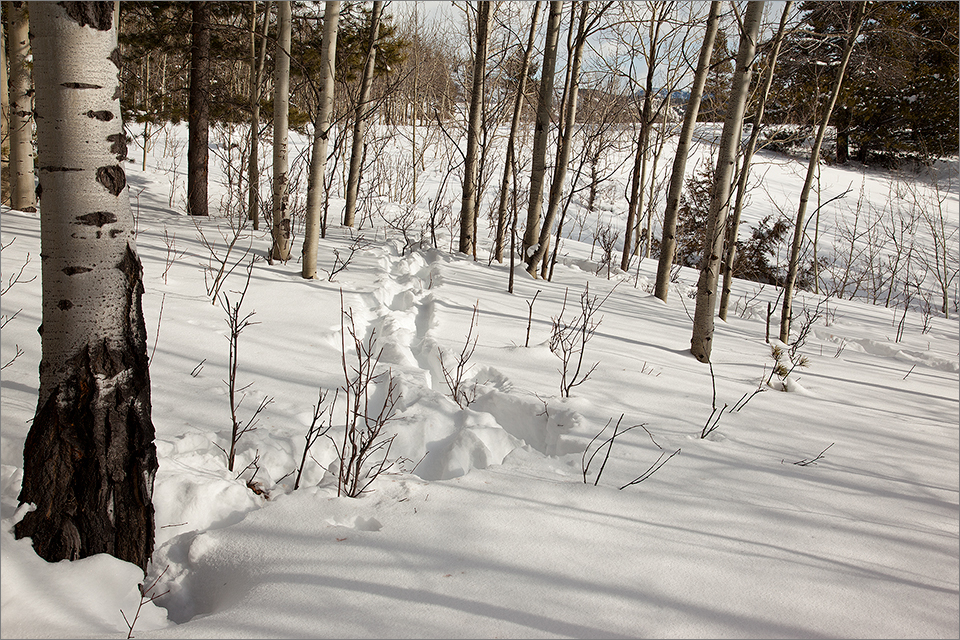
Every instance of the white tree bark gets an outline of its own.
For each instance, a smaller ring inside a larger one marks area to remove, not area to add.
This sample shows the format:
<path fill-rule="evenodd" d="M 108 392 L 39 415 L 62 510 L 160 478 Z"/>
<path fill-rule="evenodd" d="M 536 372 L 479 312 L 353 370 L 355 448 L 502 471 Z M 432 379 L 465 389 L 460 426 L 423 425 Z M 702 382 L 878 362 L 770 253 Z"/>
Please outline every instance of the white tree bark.
<path fill-rule="evenodd" d="M 553 0 L 550 4 L 543 57 L 540 88 L 534 136 L 533 154 L 531 164 L 530 187 L 526 229 L 523 242 L 523 256 L 528 268 L 534 263 L 530 261 L 528 253 L 536 248 L 540 234 L 540 222 L 546 166 L 546 148 L 550 123 L 550 116 L 552 108 L 554 76 L 562 12 L 562 2 Z"/>
<path fill-rule="evenodd" d="M 38 505 L 16 526 L 17 537 L 31 537 L 37 553 L 48 560 L 73 559 L 106 552 L 145 568 L 153 549 L 154 527 L 151 496 L 157 464 L 151 415 L 146 334 L 141 307 L 142 271 L 135 244 L 135 228 L 122 164 L 127 155 L 119 104 L 119 64 L 113 2 L 31 3 L 40 179 L 43 196 L 41 215 L 42 305 L 40 384 L 37 411 L 24 447 L 24 478 L 19 501 Z"/>
<path fill-rule="evenodd" d="M 474 216 L 475 202 L 477 197 L 478 165 L 478 150 L 483 100 L 483 77 L 485 73 L 488 42 L 488 35 L 491 18 L 491 2 L 480 2 L 477 7 L 477 27 L 476 32 L 477 44 L 474 57 L 472 73 L 472 87 L 468 120 L 467 145 L 465 156 L 461 203 L 459 251 L 469 255 L 475 254 L 476 233 Z"/>
<path fill-rule="evenodd" d="M 291 9 L 290 0 L 279 0 L 278 5 L 278 37 L 275 50 L 274 89 L 273 197 L 273 222 L 272 231 L 273 245 L 270 259 L 285 262 L 290 259 L 292 239 L 291 217 L 289 209 L 288 143 L 289 101 L 289 81 L 291 34 Z"/>
<path fill-rule="evenodd" d="M 12 208 L 24 211 L 37 211 L 33 145 L 33 128 L 34 124 L 31 77 L 28 59 L 30 54 L 29 27 L 26 2 L 7 2 L 9 65 L 10 152 L 9 169 Z"/>
<path fill-rule="evenodd" d="M 691 343 L 691 352 L 700 362 L 710 362 L 714 329 L 714 317 L 717 301 L 716 294 L 724 240 L 731 186 L 742 129 L 746 102 L 749 94 L 750 81 L 760 23 L 762 18 L 764 1 L 751 0 L 748 5 L 744 16 L 737 59 L 728 106 L 721 137 L 711 196 L 710 209 L 701 262 Z"/>
<path fill-rule="evenodd" d="M 376 56 L 376 47 L 383 4 L 383 0 L 374 0 L 370 21 L 370 37 L 357 105 L 355 109 L 355 116 L 349 170 L 343 219 L 344 226 L 352 227 L 355 223 L 355 215 L 359 189 L 366 122 L 370 115 L 368 104 L 374 76 Z"/>
<path fill-rule="evenodd" d="M 703 42 L 692 87 L 686 107 L 685 114 L 672 170 L 671 180 L 668 187 L 666 207 L 664 215 L 657 276 L 655 286 L 655 296 L 663 301 L 667 300 L 671 272 L 676 246 L 676 231 L 680 197 L 683 187 L 687 156 L 698 117 L 699 109 L 709 69 L 709 63 L 718 27 L 721 4 L 720 0 L 714 0 L 711 4 Z"/>
<path fill-rule="evenodd" d="M 267 45 L 266 37 L 270 20 L 271 1 L 267 0 L 264 12 L 263 31 L 261 35 L 261 44 L 258 52 L 256 41 L 256 0 L 252 0 L 251 5 L 251 20 L 250 31 L 251 41 L 249 79 L 249 91 L 251 111 L 250 140 L 250 154 L 248 160 L 248 220 L 252 221 L 254 230 L 259 230 L 260 189 L 259 172 L 259 141 L 261 82 L 263 75 Z"/>
<path fill-rule="evenodd" d="M 336 50 L 340 5 L 339 1 L 327 1 L 325 5 L 321 61 L 320 91 L 318 112 L 314 126 L 314 138 L 308 183 L 305 227 L 302 260 L 302 277 L 308 279 L 317 278 L 317 260 L 322 212 L 321 202 L 326 165 L 328 141 L 331 127 L 330 119 L 332 114 L 336 57 Z"/>

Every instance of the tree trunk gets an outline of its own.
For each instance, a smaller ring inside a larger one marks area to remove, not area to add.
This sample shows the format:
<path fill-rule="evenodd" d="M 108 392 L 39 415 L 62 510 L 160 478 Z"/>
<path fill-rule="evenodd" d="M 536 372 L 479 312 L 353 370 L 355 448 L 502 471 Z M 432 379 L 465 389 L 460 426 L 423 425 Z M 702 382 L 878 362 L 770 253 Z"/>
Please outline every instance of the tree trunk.
<path fill-rule="evenodd" d="M 541 6 L 541 2 L 538 0 L 534 3 L 527 43 L 522 59 L 517 91 L 514 102 L 510 133 L 508 138 L 505 163 L 502 178 L 497 213 L 497 228 L 494 252 L 494 257 L 498 262 L 502 262 L 506 231 L 506 225 L 507 194 L 514 177 L 513 170 L 513 160 L 515 156 L 516 136 L 518 130 L 531 53 Z"/>
<path fill-rule="evenodd" d="M 737 192 L 733 215 L 728 231 L 723 269 L 723 281 L 719 312 L 719 317 L 726 322 L 730 295 L 732 288 L 732 273 L 736 255 L 736 246 L 742 209 L 747 187 L 751 162 L 754 154 L 762 123 L 767 98 L 771 87 L 778 56 L 787 20 L 793 4 L 792 0 L 788 0 L 784 5 L 777 33 L 767 60 L 767 67 L 763 86 L 760 92 L 757 108 L 752 120 L 751 134 L 743 154 L 742 166 L 738 177 Z"/>
<path fill-rule="evenodd" d="M 491 9 L 491 2 L 480 2 L 477 6 L 477 45 L 474 58 L 471 96 L 468 120 L 467 145 L 464 162 L 464 171 L 461 206 L 459 252 L 467 254 L 474 254 L 476 228 L 474 213 L 477 190 L 478 172 L 477 168 L 483 97 L 483 77 L 485 72 Z"/>
<path fill-rule="evenodd" d="M 210 3 L 206 1 L 191 2 L 192 18 L 191 61 L 189 99 L 188 176 L 187 178 L 187 214 L 197 216 L 208 216 L 208 145 L 210 74 Z"/>
<path fill-rule="evenodd" d="M 274 65 L 274 92 L 272 210 L 272 241 L 271 260 L 286 262 L 291 258 L 292 228 L 291 215 L 289 209 L 288 140 L 290 51 L 292 37 L 291 0 L 279 0 L 278 5 L 278 37 L 275 48 Z"/>
<path fill-rule="evenodd" d="M 811 149 L 809 162 L 799 201 L 799 206 L 795 225 L 787 276 L 784 287 L 779 339 L 784 343 L 789 343 L 790 324 L 792 317 L 792 299 L 799 266 L 800 254 L 804 232 L 804 221 L 807 202 L 819 161 L 820 150 L 827 126 L 839 94 L 847 65 L 861 27 L 866 7 L 866 2 L 858 2 L 852 19 L 851 32 L 848 37 L 828 104 L 823 114 L 814 143 Z"/>
<path fill-rule="evenodd" d="M 122 164 L 127 154 L 121 118 L 113 2 L 74 2 L 70 3 L 35 3 L 31 6 L 38 123 L 38 151 L 43 200 L 41 220 L 42 272 L 42 356 L 37 411 L 24 446 L 24 474 L 19 501 L 36 505 L 15 527 L 16 538 L 30 537 L 38 554 L 49 561 L 81 558 L 105 552 L 146 569 L 154 547 L 154 513 L 151 497 L 157 462 L 152 421 L 145 325 L 141 307 L 142 271 L 134 243 L 135 228 Z"/>
<path fill-rule="evenodd" d="M 764 2 L 752 0 L 748 5 L 744 16 L 739 48 L 729 101 L 720 142 L 710 204 L 710 209 L 701 262 L 691 343 L 691 352 L 701 362 L 710 362 L 714 324 L 714 316 L 717 299 L 716 293 L 724 239 L 731 186 L 742 129 L 745 107 L 749 92 L 751 72 Z"/>
<path fill-rule="evenodd" d="M 564 127 L 560 143 L 545 214 L 536 249 L 529 258 L 527 271 L 536 278 L 537 264 L 544 263 L 541 269 L 541 278 L 546 278 L 549 265 L 543 260 L 547 255 L 553 225 L 559 209 L 562 191 L 571 152 L 573 129 L 576 117 L 578 93 L 579 74 L 586 37 L 586 25 L 590 2 L 581 2 L 578 29 L 573 52 L 566 103 L 563 107 L 563 123 Z"/>
<path fill-rule="evenodd" d="M 0 179 L 0 203 L 9 203 L 9 189 L 10 185 L 9 174 L 9 152 L 10 146 L 9 127 L 10 123 L 9 116 L 9 96 L 7 76 L 6 53 L 7 43 L 6 30 L 2 21 L 0 21 L 0 171 L 2 175 Z"/>
<path fill-rule="evenodd" d="M 8 36 L 10 74 L 9 78 L 10 142 L 9 172 L 11 195 L 11 205 L 13 209 L 33 212 L 37 210 L 37 203 L 34 164 L 33 139 L 34 112 L 29 60 L 30 52 L 29 27 L 26 2 L 7 2 Z"/>
<path fill-rule="evenodd" d="M 264 12 L 263 30 L 261 34 L 261 45 L 258 53 L 256 42 L 256 0 L 252 0 L 250 34 L 251 38 L 250 63 L 250 85 L 249 89 L 251 112 L 250 135 L 250 154 L 248 160 L 248 220 L 252 221 L 254 230 L 259 230 L 260 193 L 259 178 L 259 140 L 261 84 L 266 54 L 266 40 L 270 19 L 271 2 L 267 0 Z"/>
<path fill-rule="evenodd" d="M 718 27 L 721 2 L 715 0 L 711 3 L 703 42 L 692 87 L 686 107 L 684 119 L 673 164 L 671 179 L 668 188 L 654 296 L 666 302 L 669 290 L 670 278 L 676 246 L 676 231 L 680 197 L 683 188 L 687 156 L 696 124 L 703 92 L 709 69 L 709 63 Z"/>
<path fill-rule="evenodd" d="M 370 19 L 370 37 L 365 64 L 355 111 L 352 144 L 346 193 L 346 200 L 343 218 L 344 226 L 353 227 L 355 223 L 355 214 L 360 182 L 366 121 L 370 115 L 368 104 L 374 75 L 375 65 L 376 47 L 383 4 L 383 0 L 374 0 L 372 11 Z"/>
<path fill-rule="evenodd" d="M 308 183 L 306 216 L 302 260 L 302 277 L 308 279 L 316 277 L 321 217 L 321 197 L 325 173 L 328 142 L 331 126 L 330 119 L 332 114 L 336 58 L 336 48 L 338 29 L 340 2 L 328 0 L 325 4 L 321 58 L 320 89 L 318 111 L 314 125 L 314 138 Z"/>
<path fill-rule="evenodd" d="M 540 236 L 540 218 L 542 206 L 546 166 L 546 148 L 552 108 L 554 76 L 563 2 L 555 0 L 551 0 L 550 5 L 543 58 L 541 79 L 535 128 L 526 229 L 522 246 L 523 257 L 529 267 L 536 263 L 528 259 L 528 253 L 535 248 Z"/>

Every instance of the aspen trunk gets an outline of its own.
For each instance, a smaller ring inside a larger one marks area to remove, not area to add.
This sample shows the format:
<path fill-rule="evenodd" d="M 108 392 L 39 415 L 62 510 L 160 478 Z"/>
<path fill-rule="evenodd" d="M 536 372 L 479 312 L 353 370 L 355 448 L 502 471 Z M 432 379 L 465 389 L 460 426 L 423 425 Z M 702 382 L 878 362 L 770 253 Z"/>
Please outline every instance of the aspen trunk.
<path fill-rule="evenodd" d="M 375 68 L 376 47 L 383 4 L 383 0 L 374 0 L 370 23 L 370 37 L 357 105 L 355 111 L 352 144 L 346 193 L 346 200 L 343 218 L 343 226 L 353 227 L 355 223 L 355 215 L 360 183 L 364 141 L 367 120 L 370 116 L 368 105 Z"/>
<path fill-rule="evenodd" d="M 267 32 L 270 20 L 271 1 L 267 1 L 264 13 L 264 22 L 261 37 L 261 45 L 258 53 L 256 42 L 256 0 L 253 0 L 251 10 L 251 23 L 250 27 L 251 45 L 249 64 L 250 64 L 250 84 L 249 91 L 251 111 L 250 134 L 250 154 L 248 160 L 248 220 L 252 221 L 254 230 L 259 230 L 260 215 L 259 143 L 261 83 L 265 61 Z"/>
<path fill-rule="evenodd" d="M 513 161 L 515 156 L 516 136 L 518 130 L 523 98 L 525 91 L 531 53 L 541 6 L 541 2 L 538 0 L 534 3 L 527 43 L 522 59 L 517 91 L 514 102 L 510 133 L 508 138 L 505 163 L 502 178 L 496 218 L 497 222 L 497 228 L 494 251 L 494 257 L 499 262 L 503 262 L 503 251 L 505 243 L 506 227 L 507 193 L 514 179 L 513 168 Z"/>
<path fill-rule="evenodd" d="M 113 2 L 33 3 L 31 5 L 38 122 L 38 151 L 43 200 L 41 215 L 42 286 L 42 354 L 37 411 L 24 446 L 24 474 L 19 501 L 36 505 L 15 527 L 16 538 L 30 537 L 38 554 L 49 561 L 72 560 L 104 552 L 146 568 L 154 547 L 154 512 L 151 499 L 157 462 L 152 421 L 145 325 L 141 308 L 142 272 L 135 245 L 135 230 L 123 168 L 127 150 L 121 120 Z"/>
<path fill-rule="evenodd" d="M 717 299 L 716 294 L 729 201 L 730 191 L 742 129 L 745 107 L 748 96 L 757 36 L 763 12 L 764 1 L 753 0 L 748 3 L 744 18 L 736 64 L 727 111 L 721 136 L 710 204 L 710 209 L 701 262 L 691 343 L 691 352 L 701 362 L 710 362 L 714 325 L 714 316 Z"/>
<path fill-rule="evenodd" d="M 316 277 L 321 217 L 321 197 L 325 172 L 327 151 L 333 102 L 336 45 L 337 39 L 340 4 L 338 1 L 327 1 L 325 4 L 321 61 L 320 91 L 318 112 L 314 126 L 314 138 L 308 183 L 306 219 L 302 258 L 302 277 L 309 279 Z"/>
<path fill-rule="evenodd" d="M 666 302 L 669 290 L 670 278 L 676 246 L 676 231 L 680 197 L 683 187 L 687 157 L 696 124 L 703 92 L 709 69 L 709 63 L 718 27 L 721 2 L 715 0 L 711 3 L 702 46 L 693 83 L 687 105 L 672 170 L 671 180 L 668 187 L 655 289 L 655 296 Z"/>
<path fill-rule="evenodd" d="M 534 136 L 527 221 L 522 247 L 524 260 L 529 268 L 537 263 L 529 259 L 529 253 L 536 249 L 540 234 L 540 223 L 546 167 L 546 150 L 552 106 L 554 76 L 563 2 L 552 0 L 550 5 L 543 58 L 540 88 Z"/>
<path fill-rule="evenodd" d="M 475 247 L 476 223 L 474 216 L 478 176 L 477 164 L 483 100 L 483 77 L 485 72 L 489 26 L 491 13 L 491 2 L 480 2 L 477 8 L 477 44 L 474 58 L 471 97 L 470 103 L 461 205 L 459 252 L 473 255 Z"/>
<path fill-rule="evenodd" d="M 286 262 L 291 258 L 292 228 L 291 214 L 289 210 L 288 141 L 289 95 L 289 77 L 292 22 L 290 0 L 281 0 L 278 4 L 278 38 L 276 44 L 274 60 L 274 95 L 272 209 L 272 243 L 271 260 Z"/>
<path fill-rule="evenodd" d="M 792 306 L 794 289 L 798 271 L 803 235 L 806 206 L 819 161 L 820 150 L 830 118 L 842 85 L 844 74 L 861 27 L 866 7 L 866 2 L 859 2 L 854 13 L 850 33 L 848 37 L 828 104 L 823 114 L 814 143 L 811 149 L 807 172 L 800 196 L 798 212 L 795 224 L 787 276 L 784 287 L 779 339 L 785 343 L 789 342 L 790 325 L 792 317 Z"/>
<path fill-rule="evenodd" d="M 547 255 L 553 226 L 559 209 L 561 195 L 571 151 L 573 130 L 577 109 L 579 74 L 585 42 L 586 21 L 589 9 L 589 2 L 581 2 L 577 34 L 574 46 L 568 90 L 564 107 L 563 130 L 542 227 L 536 249 L 529 258 L 527 271 L 535 277 L 538 264 L 544 263 L 541 269 L 541 279 L 546 277 L 549 266 L 544 260 Z"/>
<path fill-rule="evenodd" d="M 34 117 L 29 57 L 30 53 L 29 27 L 26 2 L 8 2 L 8 38 L 10 73 L 9 77 L 10 145 L 9 173 L 12 208 L 24 211 L 37 211 L 37 204 L 33 148 L 33 135 Z"/>

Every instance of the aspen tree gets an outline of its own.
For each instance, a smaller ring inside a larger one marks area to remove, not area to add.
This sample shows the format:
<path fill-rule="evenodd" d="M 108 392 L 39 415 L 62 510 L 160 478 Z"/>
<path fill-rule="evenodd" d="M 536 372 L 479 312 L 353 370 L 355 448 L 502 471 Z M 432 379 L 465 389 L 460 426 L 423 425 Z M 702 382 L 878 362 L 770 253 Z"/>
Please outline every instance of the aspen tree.
<path fill-rule="evenodd" d="M 38 554 L 49 561 L 72 560 L 104 552 L 146 568 L 154 546 L 153 480 L 158 467 L 154 442 L 145 327 L 141 305 L 142 271 L 135 245 L 135 229 L 123 167 L 127 149 L 120 115 L 118 51 L 113 2 L 45 2 L 31 4 L 36 96 L 38 155 L 41 187 L 42 308 L 40 382 L 37 409 L 24 446 L 24 472 L 19 502 L 35 505 L 15 527 L 16 538 L 30 537 Z"/>
<path fill-rule="evenodd" d="M 340 5 L 339 1 L 327 1 L 325 5 L 321 55 L 320 90 L 318 111 L 314 124 L 314 139 L 308 181 L 306 215 L 302 259 L 302 277 L 309 279 L 316 278 L 317 260 L 321 222 L 321 202 L 333 103 L 336 50 Z"/>
<path fill-rule="evenodd" d="M 289 208 L 288 140 L 290 64 L 290 52 L 292 36 L 292 21 L 290 0 L 279 0 L 278 5 L 278 36 L 275 47 L 274 66 L 273 176 L 272 187 L 272 241 L 271 260 L 286 262 L 291 258 L 292 224 Z"/>
<path fill-rule="evenodd" d="M 464 161 L 464 172 L 461 203 L 459 252 L 470 254 L 475 253 L 476 227 L 474 212 L 477 195 L 479 140 L 483 102 L 483 77 L 485 73 L 489 28 L 491 17 L 491 2 L 478 2 L 477 9 L 476 48 L 472 71 L 472 87 L 468 119 L 467 146 Z"/>
<path fill-rule="evenodd" d="M 751 0 L 747 6 L 743 21 L 737 58 L 726 115 L 721 136 L 711 196 L 708 223 L 704 240 L 691 341 L 691 352 L 701 362 L 710 362 L 714 324 L 714 317 L 717 301 L 716 292 L 721 261 L 731 186 L 742 129 L 745 107 L 749 92 L 751 73 L 756 47 L 757 36 L 762 17 L 764 1 Z"/>
<path fill-rule="evenodd" d="M 9 78 L 10 142 L 9 173 L 12 208 L 24 211 L 37 211 L 33 147 L 33 136 L 34 116 L 29 58 L 30 54 L 29 23 L 27 13 L 27 2 L 7 2 L 8 17 Z"/>

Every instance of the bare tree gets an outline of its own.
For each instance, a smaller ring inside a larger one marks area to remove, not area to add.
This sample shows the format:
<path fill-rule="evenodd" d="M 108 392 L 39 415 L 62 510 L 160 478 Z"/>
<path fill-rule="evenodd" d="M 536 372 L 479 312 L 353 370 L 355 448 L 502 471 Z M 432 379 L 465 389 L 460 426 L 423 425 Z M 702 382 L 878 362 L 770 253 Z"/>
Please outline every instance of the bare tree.
<path fill-rule="evenodd" d="M 805 226 L 804 222 L 807 203 L 820 159 L 820 151 L 829 121 L 843 82 L 844 74 L 861 27 L 866 8 L 866 2 L 858 2 L 851 18 L 850 31 L 838 68 L 831 95 L 824 110 L 810 154 L 807 172 L 801 192 L 795 225 L 787 276 L 785 282 L 779 337 L 782 342 L 789 343 L 790 325 L 792 314 L 793 291 L 795 286 L 799 269 L 800 255 Z"/>
<path fill-rule="evenodd" d="M 248 219 L 252 221 L 254 230 L 259 230 L 259 212 L 260 208 L 259 187 L 259 151 L 260 107 L 261 86 L 267 47 L 266 38 L 270 21 L 271 7 L 271 1 L 267 0 L 264 14 L 262 32 L 260 37 L 261 43 L 258 51 L 256 32 L 256 0 L 252 0 L 251 5 L 250 32 L 251 40 L 249 82 L 251 115 L 250 134 L 250 144 L 248 162 Z"/>
<path fill-rule="evenodd" d="M 718 28 L 721 4 L 718 0 L 714 0 L 710 6 L 704 37 L 692 87 L 687 103 L 684 119 L 673 165 L 671 179 L 668 187 L 666 207 L 664 215 L 660 252 L 655 288 L 655 296 L 663 301 L 667 299 L 676 244 L 676 233 L 680 198 L 683 187 L 687 157 L 698 115 L 701 100 L 709 69 L 709 63 Z"/>
<path fill-rule="evenodd" d="M 10 146 L 9 172 L 12 208 L 25 211 L 37 211 L 36 201 L 33 144 L 33 106 L 29 56 L 30 52 L 29 25 L 26 2 L 7 2 L 7 17 L 10 72 L 9 78 Z"/>
<path fill-rule="evenodd" d="M 331 128 L 336 57 L 336 45 L 339 20 L 340 2 L 328 0 L 325 4 L 321 61 L 321 68 L 319 106 L 314 126 L 314 138 L 307 192 L 307 203 L 302 262 L 302 277 L 308 279 L 317 278 L 317 258 L 321 219 L 321 196 L 326 166 L 328 141 Z"/>
<path fill-rule="evenodd" d="M 710 362 L 714 324 L 714 316 L 717 300 L 716 292 L 719 274 L 731 185 L 739 146 L 746 103 L 749 92 L 751 73 L 756 47 L 757 36 L 762 18 L 764 2 L 754 0 L 749 2 L 744 16 L 736 65 L 727 111 L 721 136 L 710 202 L 710 212 L 704 240 L 691 341 L 691 352 L 700 362 Z"/>
<path fill-rule="evenodd" d="M 278 5 L 278 38 L 275 45 L 274 68 L 274 128 L 273 156 L 272 245 L 271 260 L 288 261 L 291 256 L 292 230 L 291 214 L 289 206 L 288 144 L 290 80 L 290 52 L 292 36 L 291 0 L 279 0 Z"/>
<path fill-rule="evenodd" d="M 496 217 L 497 227 L 494 251 L 494 257 L 498 262 L 502 262 L 506 231 L 507 198 L 511 183 L 515 177 L 513 170 L 516 153 L 516 141 L 529 66 L 531 53 L 541 6 L 541 1 L 537 0 L 534 5 L 530 21 L 530 27 L 526 46 L 524 50 L 520 66 L 511 122 L 511 126 L 507 144 L 505 163 L 503 171 Z"/>
<path fill-rule="evenodd" d="M 352 227 L 355 223 L 355 213 L 359 188 L 366 122 L 370 115 L 370 93 L 373 81 L 375 67 L 376 49 L 383 5 L 383 0 L 374 0 L 370 21 L 370 38 L 355 111 L 352 144 L 348 179 L 346 189 L 346 200 L 343 218 L 344 226 Z"/>
<path fill-rule="evenodd" d="M 546 170 L 546 148 L 552 108 L 554 76 L 562 12 L 562 2 L 555 0 L 550 2 L 547 27 L 534 136 L 533 153 L 531 169 L 527 221 L 522 247 L 524 259 L 529 269 L 535 269 L 535 261 L 529 260 L 528 251 L 535 250 L 540 236 L 540 221 L 543 198 L 543 188 Z"/>
<path fill-rule="evenodd" d="M 472 71 L 472 87 L 469 111 L 461 206 L 459 251 L 468 254 L 475 254 L 476 233 L 475 206 L 477 197 L 478 167 L 478 150 L 483 102 L 483 88 L 489 37 L 492 3 L 488 2 L 479 2 L 477 8 L 476 47 Z"/>
<path fill-rule="evenodd" d="M 105 552 L 146 569 L 154 547 L 153 480 L 158 467 L 151 410 L 146 333 L 141 304 L 142 270 L 135 246 L 135 228 L 122 164 L 127 153 L 120 113 L 117 41 L 112 2 L 32 3 L 31 7 L 40 175 L 44 196 L 41 236 L 43 290 L 40 383 L 37 410 L 24 446 L 24 471 L 19 503 L 35 505 L 15 527 L 16 538 L 32 538 L 35 551 L 48 561 L 71 560 Z M 84 113 L 76 105 L 89 105 Z"/>

